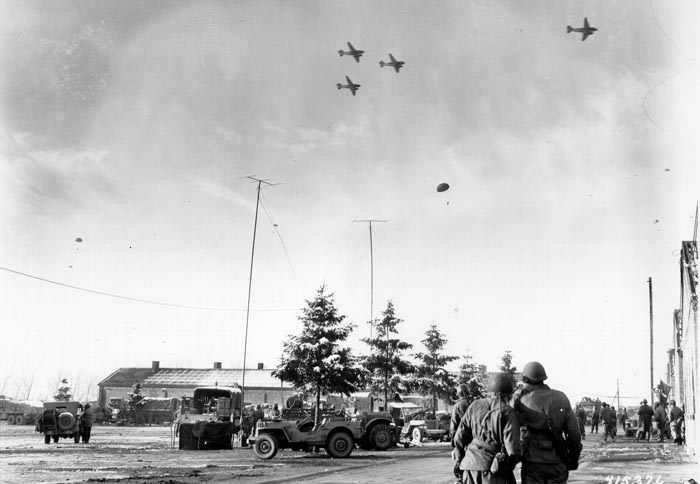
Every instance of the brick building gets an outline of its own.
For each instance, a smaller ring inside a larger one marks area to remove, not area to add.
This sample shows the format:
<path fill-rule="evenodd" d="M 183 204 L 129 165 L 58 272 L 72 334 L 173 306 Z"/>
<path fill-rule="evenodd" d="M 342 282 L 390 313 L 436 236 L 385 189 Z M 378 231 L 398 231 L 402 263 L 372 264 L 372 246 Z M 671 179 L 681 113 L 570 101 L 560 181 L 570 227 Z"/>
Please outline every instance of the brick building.
<path fill-rule="evenodd" d="M 148 397 L 158 397 L 179 398 L 192 395 L 195 388 L 205 386 L 240 386 L 242 382 L 243 369 L 223 369 L 220 362 L 214 362 L 213 367 L 205 369 L 197 368 L 160 368 L 160 361 L 153 361 L 151 368 L 120 368 L 98 383 L 99 393 L 97 406 L 102 407 L 108 404 L 128 400 L 134 386 L 137 382 L 141 384 L 141 394 Z M 245 379 L 244 398 L 246 404 L 277 403 L 283 406 L 286 401 L 295 391 L 291 385 L 272 376 L 272 369 L 266 369 L 261 362 L 256 369 L 245 369 Z"/>

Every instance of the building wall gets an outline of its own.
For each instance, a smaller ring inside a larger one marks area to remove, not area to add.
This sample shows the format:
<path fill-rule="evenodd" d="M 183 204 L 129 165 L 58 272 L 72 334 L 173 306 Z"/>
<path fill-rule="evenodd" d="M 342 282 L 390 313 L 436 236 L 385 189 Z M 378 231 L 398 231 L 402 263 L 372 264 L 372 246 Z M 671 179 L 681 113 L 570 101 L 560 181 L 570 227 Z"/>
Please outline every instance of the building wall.
<path fill-rule="evenodd" d="M 700 446 L 700 430 L 698 426 L 698 391 L 700 387 L 700 381 L 698 373 L 698 284 L 698 254 L 696 241 L 682 241 L 680 268 L 681 274 L 681 306 L 680 313 L 682 319 L 679 330 L 681 336 L 679 344 L 681 350 L 678 352 L 680 363 L 678 383 L 680 400 L 685 412 L 686 430 L 686 444 L 696 452 Z"/>
<path fill-rule="evenodd" d="M 249 404 L 255 405 L 265 403 L 277 404 L 283 409 L 287 399 L 294 393 L 294 389 L 277 387 L 275 388 L 249 388 L 245 390 L 244 399 L 246 405 Z M 184 396 L 192 396 L 195 388 L 193 385 L 192 387 L 141 387 L 141 394 L 146 397 L 158 397 L 181 398 Z M 128 402 L 129 394 L 133 392 L 133 387 L 101 387 L 100 393 L 100 397 L 105 399 L 98 402 L 99 407 L 105 406 L 112 398 L 118 398 Z"/>

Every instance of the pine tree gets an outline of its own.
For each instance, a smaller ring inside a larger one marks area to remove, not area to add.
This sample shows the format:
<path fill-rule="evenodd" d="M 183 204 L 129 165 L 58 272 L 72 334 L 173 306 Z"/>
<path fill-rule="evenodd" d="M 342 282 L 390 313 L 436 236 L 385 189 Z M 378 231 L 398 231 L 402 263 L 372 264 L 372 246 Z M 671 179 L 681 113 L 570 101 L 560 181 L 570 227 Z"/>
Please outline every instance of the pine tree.
<path fill-rule="evenodd" d="M 57 389 L 57 393 L 53 396 L 55 401 L 63 402 L 67 402 L 72 400 L 73 396 L 71 392 L 71 388 L 68 384 L 67 378 L 66 380 L 65 378 L 61 380 L 61 386 Z"/>
<path fill-rule="evenodd" d="M 363 342 L 370 346 L 370 353 L 365 359 L 365 367 L 369 372 L 368 382 L 370 391 L 374 394 L 379 394 L 383 392 L 386 412 L 390 394 L 408 392 L 408 378 L 415 370 L 414 365 L 402 357 L 403 352 L 412 348 L 413 345 L 391 336 L 398 334 L 397 325 L 403 321 L 396 317 L 393 303 L 388 300 L 387 307 L 382 313 L 382 319 L 376 323 L 376 338 L 362 338 Z"/>
<path fill-rule="evenodd" d="M 506 350 L 504 354 L 501 358 L 502 363 L 499 368 L 500 372 L 506 373 L 511 381 L 514 390 L 518 387 L 515 375 L 518 369 L 514 366 L 512 366 L 512 350 Z"/>
<path fill-rule="evenodd" d="M 357 391 L 363 382 L 366 371 L 360 366 L 358 358 L 353 355 L 350 348 L 340 346 L 354 329 L 354 325 L 344 323 L 345 315 L 339 315 L 334 303 L 333 294 L 325 294 L 325 285 L 319 288 L 313 301 L 306 301 L 308 307 L 302 308 L 302 315 L 298 317 L 303 324 L 301 334 L 297 336 L 289 335 L 283 346 L 283 354 L 281 362 L 272 374 L 276 377 L 293 384 L 296 389 L 313 392 L 316 398 L 316 410 L 315 421 L 319 422 L 320 399 L 322 394 L 339 393 L 346 395 Z"/>
<path fill-rule="evenodd" d="M 463 356 L 465 362 L 460 365 L 460 370 L 458 378 L 458 383 L 462 383 L 467 385 L 469 392 L 469 400 L 472 401 L 486 396 L 486 385 L 482 379 L 477 364 L 471 362 L 472 356 L 468 354 Z"/>
<path fill-rule="evenodd" d="M 413 383 L 422 395 L 432 395 L 432 408 L 433 412 L 437 410 L 437 401 L 438 397 L 444 400 L 449 399 L 453 391 L 455 384 L 455 378 L 444 368 L 448 363 L 457 359 L 457 356 L 444 355 L 442 352 L 447 342 L 446 338 L 438 329 L 436 324 L 432 324 L 429 330 L 425 332 L 426 337 L 422 342 L 427 351 L 424 353 L 416 353 L 415 357 L 420 360 Z"/>

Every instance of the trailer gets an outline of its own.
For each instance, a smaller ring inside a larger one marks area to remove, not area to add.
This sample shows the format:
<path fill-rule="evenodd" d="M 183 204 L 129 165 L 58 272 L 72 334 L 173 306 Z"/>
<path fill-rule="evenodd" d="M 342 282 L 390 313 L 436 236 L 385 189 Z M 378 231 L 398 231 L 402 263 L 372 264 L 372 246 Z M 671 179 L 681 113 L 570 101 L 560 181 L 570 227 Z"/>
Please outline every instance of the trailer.
<path fill-rule="evenodd" d="M 194 389 L 193 397 L 183 397 L 179 416 L 176 425 L 176 432 L 179 442 L 179 449 L 184 450 L 229 449 L 233 448 L 233 436 L 240 431 L 242 397 L 240 388 L 212 386 L 214 387 L 201 387 Z"/>

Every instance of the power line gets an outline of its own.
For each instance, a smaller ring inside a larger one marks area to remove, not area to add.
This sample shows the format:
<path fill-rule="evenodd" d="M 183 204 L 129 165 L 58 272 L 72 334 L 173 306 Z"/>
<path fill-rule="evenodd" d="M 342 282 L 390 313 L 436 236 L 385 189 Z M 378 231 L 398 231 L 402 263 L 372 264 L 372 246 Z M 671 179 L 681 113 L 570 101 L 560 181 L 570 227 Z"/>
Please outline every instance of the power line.
<path fill-rule="evenodd" d="M 165 302 L 146 299 L 120 295 L 86 288 L 72 285 L 36 276 L 4 267 L 0 266 L 0 269 L 14 274 L 67 288 L 90 293 L 130 301 L 176 308 L 212 311 L 235 312 L 243 312 L 247 309 L 238 309 L 217 307 L 193 306 Z M 255 312 L 265 312 L 292 311 L 297 309 L 256 309 Z"/>

